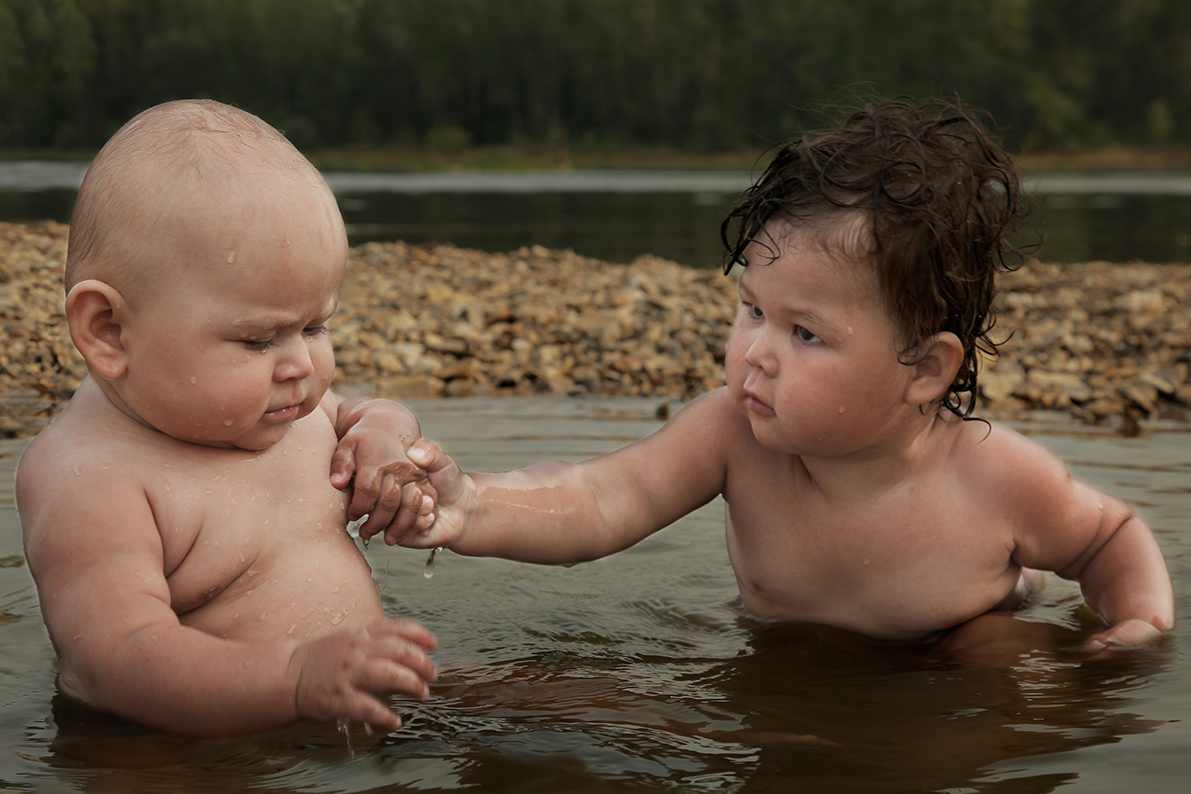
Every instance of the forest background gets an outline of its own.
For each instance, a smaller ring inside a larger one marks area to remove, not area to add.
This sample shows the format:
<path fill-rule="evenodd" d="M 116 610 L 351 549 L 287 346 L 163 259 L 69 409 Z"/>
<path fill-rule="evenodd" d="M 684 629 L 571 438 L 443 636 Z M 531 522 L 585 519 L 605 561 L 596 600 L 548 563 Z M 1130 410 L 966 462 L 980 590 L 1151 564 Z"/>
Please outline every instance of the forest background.
<path fill-rule="evenodd" d="M 277 125 L 303 150 L 323 152 L 323 167 L 426 167 L 476 151 L 526 164 L 614 164 L 633 151 L 656 167 L 666 160 L 714 162 L 718 153 L 757 153 L 823 121 L 818 111 L 852 92 L 922 96 L 954 93 L 989 112 L 1010 147 L 1026 153 L 1119 149 L 1152 153 L 1191 151 L 1191 1 L 1167 0 L 0 0 L 0 149 L 9 157 L 91 153 L 124 121 L 151 104 L 180 97 L 210 97 L 245 107 Z"/>

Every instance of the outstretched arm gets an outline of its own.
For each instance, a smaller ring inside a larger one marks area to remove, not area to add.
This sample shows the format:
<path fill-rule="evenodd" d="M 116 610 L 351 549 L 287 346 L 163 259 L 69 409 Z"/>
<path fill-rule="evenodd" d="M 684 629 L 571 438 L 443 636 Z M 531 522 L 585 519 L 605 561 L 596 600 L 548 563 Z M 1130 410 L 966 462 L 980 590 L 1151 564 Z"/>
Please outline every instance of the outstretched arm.
<path fill-rule="evenodd" d="M 530 562 L 557 564 L 596 559 L 626 548 L 711 500 L 724 489 L 732 424 L 719 412 L 732 410 L 725 392 L 715 392 L 691 403 L 654 434 L 611 453 L 578 463 L 546 462 L 499 474 L 463 473 L 438 445 L 423 438 L 410 449 L 411 460 L 425 468 L 437 493 L 436 521 L 430 529 L 393 538 L 391 542 L 417 548 L 447 546 L 459 553 L 476 556 L 496 556 Z"/>

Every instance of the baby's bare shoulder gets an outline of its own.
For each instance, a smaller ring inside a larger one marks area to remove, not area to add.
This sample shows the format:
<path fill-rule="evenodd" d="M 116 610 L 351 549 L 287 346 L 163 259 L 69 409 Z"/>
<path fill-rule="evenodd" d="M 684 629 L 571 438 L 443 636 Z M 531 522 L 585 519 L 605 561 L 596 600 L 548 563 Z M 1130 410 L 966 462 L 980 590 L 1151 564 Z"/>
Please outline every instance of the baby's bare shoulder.
<path fill-rule="evenodd" d="M 164 460 L 150 449 L 141 428 L 111 422 L 102 412 L 96 413 L 83 404 L 72 403 L 51 425 L 27 445 L 18 464 L 16 476 L 17 504 L 27 545 L 40 533 L 70 534 L 63 529 L 80 527 L 82 516 L 92 526 L 109 521 L 117 529 L 130 523 L 126 520 L 136 512 L 138 504 L 147 504 L 145 485 L 154 470 L 160 471 Z"/>
<path fill-rule="evenodd" d="M 93 418 L 82 412 L 61 414 L 51 425 L 28 444 L 18 465 L 18 479 L 27 482 L 42 478 L 61 478 L 67 473 L 86 482 L 87 474 L 111 471 L 118 460 L 122 465 L 116 467 L 125 477 L 132 476 L 139 467 L 138 461 L 147 461 L 157 456 L 144 454 L 151 452 L 138 427 L 114 427 L 102 417 Z M 74 480 L 59 479 L 63 486 Z"/>
<path fill-rule="evenodd" d="M 978 420 L 959 421 L 955 437 L 954 454 L 958 457 L 968 459 L 991 474 L 1001 471 L 1008 472 L 1027 470 L 1037 473 L 1062 465 L 1056 455 L 1038 442 L 1007 426 Z"/>
<path fill-rule="evenodd" d="M 717 445 L 729 444 L 734 440 L 752 439 L 753 435 L 748 422 L 734 405 L 727 389 L 722 387 L 697 398 L 682 408 L 667 425 L 667 428 L 675 428 L 677 432 L 683 432 L 714 440 Z"/>
<path fill-rule="evenodd" d="M 661 455 L 665 458 L 667 449 L 675 458 L 684 461 L 698 459 L 716 467 L 725 468 L 748 458 L 748 448 L 758 445 L 748 422 L 734 405 L 726 388 L 720 388 L 697 398 L 679 410 L 658 433 L 646 441 L 651 456 Z"/>
<path fill-rule="evenodd" d="M 1071 476 L 1067 467 L 1059 457 L 1040 443 L 1004 425 L 968 421 L 961 424 L 949 453 L 946 468 L 993 500 L 1004 500 L 1018 510 L 1037 512 L 1070 486 Z"/>

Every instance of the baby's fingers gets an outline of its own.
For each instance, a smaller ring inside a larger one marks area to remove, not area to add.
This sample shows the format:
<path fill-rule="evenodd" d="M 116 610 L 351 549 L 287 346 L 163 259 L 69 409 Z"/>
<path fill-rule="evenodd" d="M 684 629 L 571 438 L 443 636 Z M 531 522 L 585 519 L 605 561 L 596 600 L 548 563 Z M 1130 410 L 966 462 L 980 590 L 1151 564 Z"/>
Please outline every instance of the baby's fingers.
<path fill-rule="evenodd" d="M 461 471 L 453 459 L 447 455 L 439 444 L 429 439 L 423 438 L 415 442 L 410 448 L 407 453 L 411 461 L 423 468 L 437 492 L 437 500 L 440 505 L 453 505 L 463 497 L 464 479 Z"/>
<path fill-rule="evenodd" d="M 1085 644 L 1085 650 L 1094 653 L 1099 653 L 1116 648 L 1135 647 L 1142 646 L 1152 643 L 1163 633 L 1149 622 L 1138 619 L 1129 619 L 1111 627 L 1106 631 L 1089 638 Z"/>
<path fill-rule="evenodd" d="M 375 640 L 387 638 L 393 638 L 403 640 L 425 650 L 432 650 L 438 647 L 437 640 L 433 633 L 420 623 L 412 620 L 398 619 L 380 619 L 368 625 L 368 635 Z"/>
<path fill-rule="evenodd" d="M 383 533 L 387 543 L 392 546 L 398 537 L 415 530 L 420 518 L 433 510 L 433 499 L 423 492 L 430 486 L 424 481 L 420 483 L 409 483 L 402 487 L 386 487 L 377 501 L 364 524 L 360 528 L 360 537 L 367 538 Z"/>
<path fill-rule="evenodd" d="M 429 684 L 435 677 L 433 664 L 425 657 L 419 659 L 416 654 L 399 661 L 387 654 L 375 657 L 369 661 L 357 680 L 360 688 L 369 692 L 402 695 L 424 701 L 429 695 Z"/>
<path fill-rule="evenodd" d="M 376 731 L 386 733 L 398 730 L 403 724 L 401 718 L 388 706 L 375 697 L 363 691 L 356 691 L 345 701 L 342 718 L 352 722 L 358 722 L 366 724 Z"/>
<path fill-rule="evenodd" d="M 330 471 L 330 482 L 336 489 L 344 489 L 350 484 L 356 468 L 355 453 L 354 445 L 346 443 L 341 443 L 333 454 Z"/>

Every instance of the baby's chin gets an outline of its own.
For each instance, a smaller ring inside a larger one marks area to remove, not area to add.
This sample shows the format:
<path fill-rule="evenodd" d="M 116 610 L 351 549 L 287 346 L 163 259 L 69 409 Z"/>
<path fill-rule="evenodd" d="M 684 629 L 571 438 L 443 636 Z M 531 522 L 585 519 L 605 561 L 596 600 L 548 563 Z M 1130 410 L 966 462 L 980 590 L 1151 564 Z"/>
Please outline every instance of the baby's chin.
<path fill-rule="evenodd" d="M 249 452 L 263 452 L 280 442 L 285 436 L 293 422 L 289 422 L 284 425 L 265 426 L 263 432 L 259 424 L 236 434 L 230 430 L 226 433 L 184 434 L 173 433 L 161 428 L 156 429 L 180 441 L 200 446 L 218 449 L 236 449 Z"/>

